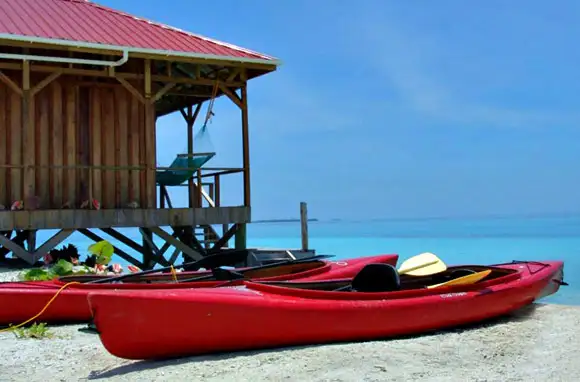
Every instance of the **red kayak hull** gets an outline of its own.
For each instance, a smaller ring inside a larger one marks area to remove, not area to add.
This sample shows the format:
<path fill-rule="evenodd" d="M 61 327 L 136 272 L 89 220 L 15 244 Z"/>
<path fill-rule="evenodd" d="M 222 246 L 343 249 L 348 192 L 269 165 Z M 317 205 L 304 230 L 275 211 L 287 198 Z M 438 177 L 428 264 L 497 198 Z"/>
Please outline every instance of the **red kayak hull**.
<path fill-rule="evenodd" d="M 514 273 L 472 285 L 373 293 L 316 291 L 281 287 L 246 281 L 243 286 L 219 288 L 215 289 L 93 292 L 88 295 L 88 300 L 94 315 L 94 321 L 103 345 L 114 356 L 129 359 L 159 359 L 217 352 L 344 341 L 370 340 L 393 336 L 414 334 L 476 322 L 509 313 L 557 290 L 563 277 L 563 263 L 555 261 L 499 265 L 500 270 L 514 270 Z"/>
<path fill-rule="evenodd" d="M 240 284 L 242 282 L 226 283 L 222 281 L 200 281 L 185 283 L 175 283 L 171 282 L 150 284 L 140 283 L 72 284 L 62 290 L 56 298 L 35 322 L 62 323 L 85 322 L 90 321 L 91 315 L 87 300 L 87 294 L 92 291 L 99 290 L 147 290 L 196 288 L 211 288 L 226 284 L 231 285 Z M 40 312 L 45 306 L 66 283 L 58 280 L 50 281 L 10 282 L 0 283 L 0 317 L 0 325 L 15 325 L 31 318 Z M 382 262 L 395 265 L 399 255 L 389 254 L 334 261 L 320 260 L 321 265 L 316 268 L 296 273 L 291 273 L 274 276 L 254 278 L 261 281 L 292 280 L 318 280 L 351 277 L 357 273 L 366 264 L 374 262 Z M 183 272 L 178 274 L 181 278 L 186 274 L 193 277 L 209 274 L 209 272 Z M 145 277 L 151 280 L 170 277 L 166 275 L 153 274 Z"/>

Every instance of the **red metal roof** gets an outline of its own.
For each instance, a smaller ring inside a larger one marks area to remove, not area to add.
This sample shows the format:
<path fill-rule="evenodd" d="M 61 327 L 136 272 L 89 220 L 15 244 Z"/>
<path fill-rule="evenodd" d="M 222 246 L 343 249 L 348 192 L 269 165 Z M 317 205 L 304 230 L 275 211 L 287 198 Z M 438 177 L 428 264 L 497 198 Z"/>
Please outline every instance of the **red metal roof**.
<path fill-rule="evenodd" d="M 42 42 L 47 39 L 56 44 L 86 43 L 133 51 L 223 59 L 234 59 L 242 61 L 252 61 L 277 64 L 277 60 L 272 57 L 227 43 L 208 38 L 144 19 L 85 0 L 0 0 L 0 38 Z"/>

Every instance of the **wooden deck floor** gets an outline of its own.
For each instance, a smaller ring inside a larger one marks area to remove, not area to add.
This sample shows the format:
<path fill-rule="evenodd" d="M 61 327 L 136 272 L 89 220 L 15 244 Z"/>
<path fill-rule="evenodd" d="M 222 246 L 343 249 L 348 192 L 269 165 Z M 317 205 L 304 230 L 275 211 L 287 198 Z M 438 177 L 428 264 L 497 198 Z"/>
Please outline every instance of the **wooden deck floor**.
<path fill-rule="evenodd" d="M 119 209 L 85 210 L 76 209 L 64 210 L 5 211 L 0 211 L 0 231 L 6 231 L 16 229 L 32 230 L 53 229 L 105 228 L 112 227 L 149 227 L 172 226 L 188 226 L 216 224 L 250 223 L 250 208 L 241 206 L 232 207 L 152 209 Z"/>

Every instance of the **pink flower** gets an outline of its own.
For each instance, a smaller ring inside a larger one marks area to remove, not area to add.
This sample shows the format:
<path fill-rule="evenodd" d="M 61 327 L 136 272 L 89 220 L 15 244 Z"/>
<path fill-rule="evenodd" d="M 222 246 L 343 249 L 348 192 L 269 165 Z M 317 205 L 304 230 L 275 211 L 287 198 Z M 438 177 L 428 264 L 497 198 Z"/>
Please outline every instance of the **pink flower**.
<path fill-rule="evenodd" d="M 128 270 L 132 273 L 136 273 L 141 271 L 141 269 L 140 268 L 133 265 L 128 265 Z"/>
<path fill-rule="evenodd" d="M 112 265 L 113 271 L 116 274 L 118 274 L 122 272 L 122 270 L 123 270 L 121 265 L 116 263 Z"/>
<path fill-rule="evenodd" d="M 51 263 L 52 263 L 53 259 L 51 255 L 49 253 L 45 255 L 44 254 L 43 261 L 45 265 L 47 265 Z"/>

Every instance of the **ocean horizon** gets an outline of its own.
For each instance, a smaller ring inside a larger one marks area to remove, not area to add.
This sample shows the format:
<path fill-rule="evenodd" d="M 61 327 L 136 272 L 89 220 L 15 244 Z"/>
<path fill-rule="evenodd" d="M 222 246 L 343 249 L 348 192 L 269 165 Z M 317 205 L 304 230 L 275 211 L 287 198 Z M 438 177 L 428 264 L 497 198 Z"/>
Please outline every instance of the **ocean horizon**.
<path fill-rule="evenodd" d="M 321 220 L 309 222 L 309 247 L 319 254 L 332 254 L 336 260 L 381 254 L 399 254 L 399 263 L 410 257 L 423 252 L 433 252 L 448 264 L 488 264 L 508 262 L 515 260 L 564 260 L 565 280 L 571 285 L 561 287 L 558 293 L 542 300 L 545 302 L 580 306 L 580 215 L 569 216 L 538 217 L 442 218 L 408 219 L 339 220 Z M 286 248 L 297 249 L 301 247 L 300 222 L 289 221 L 248 224 L 248 247 Z M 83 256 L 92 242 L 77 232 L 62 244 L 75 244 Z M 137 229 L 118 229 L 133 239 L 141 239 Z M 136 254 L 129 248 L 104 234 L 101 236 L 131 254 Z M 44 240 L 53 233 L 46 231 L 41 234 L 38 240 Z M 113 261 L 126 266 L 126 261 L 115 256 Z M 164 241 L 154 236 L 155 241 L 160 247 Z"/>

